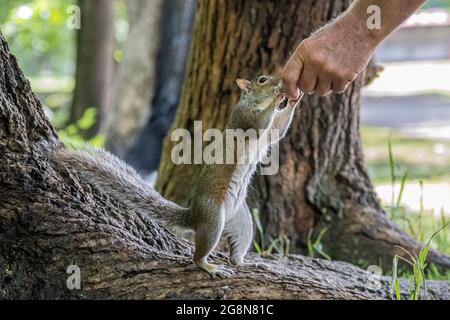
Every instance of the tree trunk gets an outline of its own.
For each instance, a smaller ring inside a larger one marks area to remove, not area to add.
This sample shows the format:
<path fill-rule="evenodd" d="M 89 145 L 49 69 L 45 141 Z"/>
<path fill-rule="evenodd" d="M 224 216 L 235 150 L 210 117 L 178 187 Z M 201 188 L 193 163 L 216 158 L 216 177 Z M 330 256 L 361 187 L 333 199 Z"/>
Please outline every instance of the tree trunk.
<path fill-rule="evenodd" d="M 147 217 L 140 216 L 117 199 L 92 185 L 88 185 L 77 175 L 51 160 L 52 149 L 63 146 L 44 114 L 42 104 L 37 100 L 0 31 L 0 288 L 0 299 L 85 299 L 89 298 L 108 299 L 178 299 L 182 298 L 223 299 L 245 298 L 249 299 L 278 298 L 313 299 L 378 299 L 389 298 L 389 279 L 385 277 L 375 278 L 370 273 L 345 263 L 325 261 L 298 256 L 261 258 L 252 255 L 250 261 L 264 261 L 268 266 L 268 270 L 251 267 L 235 268 L 236 275 L 232 278 L 212 280 L 191 263 L 192 247 L 190 243 L 174 235 Z M 433 299 L 450 299 L 449 282 L 428 281 L 428 296 Z M 69 285 L 77 285 L 70 280 L 78 266 L 81 281 L 79 290 Z M 225 263 L 223 254 L 214 254 L 213 261 Z M 407 282 L 401 281 L 402 296 L 407 297 Z"/>
<path fill-rule="evenodd" d="M 134 141 L 138 132 L 145 124 L 151 113 L 149 106 L 153 96 L 156 74 L 156 57 L 159 41 L 162 0 L 133 0 L 126 1 L 130 28 L 124 51 L 124 58 L 120 63 L 112 100 L 112 109 L 107 116 L 105 126 L 102 130 L 106 135 L 106 145 L 108 149 L 119 156 L 124 157 L 126 150 Z"/>
<path fill-rule="evenodd" d="M 195 11 L 196 0 L 165 0 L 163 7 L 163 14 L 160 24 L 161 35 L 157 58 L 157 65 L 155 94 L 150 104 L 151 114 L 144 127 L 137 135 L 136 139 L 127 150 L 125 158 L 135 169 L 144 174 L 149 174 L 158 168 L 164 138 L 169 130 L 173 120 L 180 97 L 188 51 L 192 24 Z"/>
<path fill-rule="evenodd" d="M 305 252 L 308 229 L 313 228 L 316 234 L 326 227 L 330 227 L 323 241 L 326 252 L 336 259 L 343 259 L 357 263 L 378 264 L 383 259 L 383 265 L 389 267 L 395 254 L 403 254 L 396 245 L 415 251 L 419 250 L 421 244 L 404 233 L 388 220 L 378 201 L 364 166 L 359 131 L 359 103 L 360 89 L 371 75 L 363 73 L 344 94 L 337 94 L 322 98 L 315 96 L 304 96 L 299 113 L 295 116 L 289 135 L 280 144 L 280 173 L 273 176 L 256 176 L 249 200 L 251 208 L 258 208 L 268 237 L 276 238 L 280 235 L 285 235 L 290 239 L 292 252 Z M 238 98 L 238 92 L 234 80 L 239 77 L 249 78 L 262 73 L 278 74 L 284 64 L 290 51 L 305 37 L 347 8 L 350 2 L 346 0 L 292 1 L 285 0 L 253 1 L 200 0 L 198 5 L 189 63 L 181 100 L 172 128 L 186 128 L 192 131 L 193 120 L 201 120 L 203 129 L 224 127 L 226 120 Z M 199 165 L 173 165 L 170 156 L 173 145 L 168 134 L 165 140 L 157 184 L 157 188 L 165 197 L 185 206 L 192 186 L 201 168 Z M 450 257 L 433 251 L 429 254 L 429 260 L 446 267 L 450 267 Z"/>
<path fill-rule="evenodd" d="M 74 123 L 83 116 L 86 109 L 91 108 L 96 108 L 97 112 L 97 116 L 95 124 L 90 128 L 81 132 L 84 137 L 93 137 L 98 131 L 108 108 L 110 91 L 113 76 L 114 66 L 114 61 L 113 57 L 115 45 L 114 34 L 114 20 L 113 1 L 109 0 L 79 0 L 79 4 L 81 11 L 81 28 L 78 32 L 77 49 L 77 59 L 75 79 L 76 83 L 74 93 L 69 122 Z"/>

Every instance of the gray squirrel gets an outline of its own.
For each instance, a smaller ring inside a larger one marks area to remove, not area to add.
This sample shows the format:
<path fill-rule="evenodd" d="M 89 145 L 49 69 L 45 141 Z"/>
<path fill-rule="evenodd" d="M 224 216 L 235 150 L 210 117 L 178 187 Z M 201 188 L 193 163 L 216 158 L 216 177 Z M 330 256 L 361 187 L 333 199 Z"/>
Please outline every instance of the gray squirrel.
<path fill-rule="evenodd" d="M 244 258 L 252 242 L 253 234 L 253 223 L 250 211 L 245 201 L 249 183 L 258 163 L 267 152 L 271 144 L 275 143 L 284 137 L 290 125 L 296 108 L 300 100 L 288 100 L 286 107 L 280 110 L 279 108 L 286 99 L 283 95 L 283 85 L 281 80 L 277 77 L 263 75 L 252 81 L 237 78 L 236 82 L 241 90 L 241 96 L 226 125 L 226 129 L 254 129 L 261 132 L 257 139 L 264 142 L 257 146 L 259 150 L 251 149 L 245 154 L 246 160 L 257 160 L 220 164 L 205 164 L 194 186 L 189 207 L 185 208 L 165 199 L 141 178 L 135 170 L 105 150 L 87 147 L 77 150 L 68 149 L 63 147 L 54 151 L 53 159 L 72 173 L 77 174 L 80 180 L 94 186 L 123 204 L 131 210 L 147 215 L 168 226 L 195 231 L 195 249 L 193 259 L 194 263 L 213 277 L 229 277 L 233 272 L 225 267 L 208 263 L 208 257 L 216 247 L 222 235 L 228 239 L 231 265 L 244 265 Z M 278 136 L 272 137 L 269 129 L 278 129 Z M 235 156 L 240 157 L 238 151 Z"/>

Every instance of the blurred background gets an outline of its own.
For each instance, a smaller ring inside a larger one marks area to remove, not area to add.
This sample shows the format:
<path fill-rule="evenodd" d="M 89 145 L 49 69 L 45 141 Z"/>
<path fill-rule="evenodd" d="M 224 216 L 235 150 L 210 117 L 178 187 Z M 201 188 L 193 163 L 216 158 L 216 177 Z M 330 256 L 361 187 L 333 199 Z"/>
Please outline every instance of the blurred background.
<path fill-rule="evenodd" d="M 427 1 L 421 10 L 411 17 L 395 32 L 378 47 L 373 60 L 384 69 L 372 83 L 362 90 L 361 113 L 361 132 L 366 164 L 378 194 L 387 210 L 394 220 L 419 239 L 424 240 L 424 230 L 440 221 L 445 222 L 450 212 L 450 0 Z"/>
<path fill-rule="evenodd" d="M 45 106 L 48 115 L 61 137 L 80 143 L 87 141 L 98 146 L 104 146 L 130 163 L 143 174 L 151 177 L 157 168 L 163 139 L 171 124 L 180 94 L 196 0 L 134 0 L 80 0 L 10 0 L 0 2 L 0 27 L 37 95 Z M 389 215 L 409 233 L 421 240 L 447 221 L 450 213 L 450 0 L 428 0 L 423 7 L 384 42 L 375 53 L 374 62 L 384 68 L 377 78 L 363 90 L 361 106 L 361 132 L 366 164 L 378 194 Z M 450 252 L 450 240 L 448 234 L 436 245 L 439 251 Z M 79 21 L 78 7 L 84 15 Z"/>

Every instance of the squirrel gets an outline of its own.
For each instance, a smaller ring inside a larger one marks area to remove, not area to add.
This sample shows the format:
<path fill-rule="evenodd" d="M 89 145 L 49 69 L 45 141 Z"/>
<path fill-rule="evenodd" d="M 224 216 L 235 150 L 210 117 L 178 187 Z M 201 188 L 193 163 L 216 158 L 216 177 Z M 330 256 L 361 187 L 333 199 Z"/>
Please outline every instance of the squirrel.
<path fill-rule="evenodd" d="M 221 236 L 225 236 L 228 240 L 230 251 L 230 263 L 234 265 L 244 265 L 244 257 L 251 246 L 253 235 L 253 223 L 250 211 L 245 201 L 248 186 L 258 164 L 268 152 L 270 145 L 277 142 L 286 135 L 300 98 L 294 101 L 284 97 L 284 89 L 281 78 L 263 75 L 253 80 L 237 79 L 236 82 L 241 91 L 240 99 L 231 114 L 225 129 L 252 129 L 259 130 L 258 140 L 267 135 L 264 143 L 258 145 L 258 150 L 250 149 L 245 156 L 247 161 L 251 158 L 257 161 L 240 163 L 235 156 L 233 164 L 205 164 L 196 182 L 187 208 L 178 205 L 164 198 L 140 177 L 135 170 L 119 159 L 105 150 L 86 146 L 77 150 L 60 147 L 51 154 L 54 161 L 79 177 L 81 181 L 85 181 L 124 204 L 128 208 L 141 214 L 149 216 L 169 227 L 195 232 L 195 246 L 193 262 L 212 277 L 229 277 L 233 272 L 228 268 L 208 263 L 208 258 L 220 240 Z M 270 134 L 270 129 L 278 129 L 279 134 L 273 138 Z M 286 107 L 280 108 L 287 100 Z"/>

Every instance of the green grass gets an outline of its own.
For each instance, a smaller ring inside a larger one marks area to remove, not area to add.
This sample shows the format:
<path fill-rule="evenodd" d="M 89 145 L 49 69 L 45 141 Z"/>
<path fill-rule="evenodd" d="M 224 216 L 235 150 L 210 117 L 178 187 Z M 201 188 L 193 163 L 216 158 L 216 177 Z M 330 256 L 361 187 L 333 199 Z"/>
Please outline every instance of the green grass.
<path fill-rule="evenodd" d="M 442 226 L 449 222 L 449 218 L 442 213 L 441 215 L 437 217 L 432 214 L 432 212 L 417 212 L 401 207 L 397 209 L 392 220 L 402 229 L 415 238 L 423 242 L 427 240 L 426 237 Z M 432 248 L 448 254 L 450 253 L 450 231 L 445 230 L 434 237 L 431 243 Z"/>
<path fill-rule="evenodd" d="M 435 139 L 408 137 L 399 130 L 393 130 L 385 128 L 363 127 L 361 130 L 361 135 L 364 152 L 365 163 L 372 180 L 376 184 L 392 182 L 392 170 L 389 153 L 388 142 L 390 140 L 394 150 L 395 156 L 395 164 L 397 172 L 401 171 L 403 173 L 408 171 L 408 181 L 417 181 L 422 180 L 427 182 L 450 181 L 450 141 L 443 139 Z M 436 153 L 437 148 L 445 150 L 443 154 Z"/>
<path fill-rule="evenodd" d="M 284 235 L 280 235 L 274 239 L 271 237 L 266 235 L 265 231 L 261 222 L 260 214 L 258 209 L 254 208 L 253 207 L 252 212 L 253 218 L 255 222 L 256 228 L 258 233 L 258 237 L 253 240 L 253 245 L 256 252 L 262 256 L 270 255 L 275 251 L 276 253 L 284 255 L 289 255 L 290 239 Z M 268 238 L 268 242 L 267 243 L 266 238 Z"/>
<path fill-rule="evenodd" d="M 423 288 L 424 293 L 422 296 L 427 299 L 426 275 L 425 270 L 427 266 L 426 260 L 432 240 L 449 224 L 447 223 L 434 232 L 427 241 L 425 245 L 417 255 L 415 252 L 411 252 L 401 247 L 398 247 L 407 254 L 407 259 L 397 255 L 394 257 L 393 266 L 392 287 L 395 292 L 395 296 L 397 300 L 401 299 L 398 276 L 398 260 L 401 259 L 413 268 L 409 276 L 410 300 L 419 300 L 421 297 L 421 292 Z"/>
<path fill-rule="evenodd" d="M 326 227 L 321 230 L 320 231 L 315 240 L 312 239 L 313 233 L 313 228 L 310 228 L 308 232 L 307 244 L 308 252 L 308 256 L 313 258 L 317 256 L 324 258 L 328 260 L 332 260 L 332 258 L 324 251 L 323 246 L 321 241 L 328 229 L 328 227 Z"/>
<path fill-rule="evenodd" d="M 384 207 L 391 219 L 402 229 L 421 242 L 426 242 L 426 246 L 419 252 L 407 252 L 410 258 L 408 262 L 412 269 L 397 268 L 399 256 L 393 260 L 393 289 L 398 290 L 397 277 L 410 278 L 411 290 L 410 299 L 418 299 L 421 288 L 425 286 L 425 279 L 431 279 L 450 280 L 450 270 L 442 271 L 434 265 L 426 266 L 425 259 L 429 247 L 445 253 L 450 253 L 450 232 L 440 229 L 449 223 L 443 210 L 438 214 L 424 208 L 423 185 L 427 183 L 450 181 L 450 141 L 438 139 L 425 139 L 408 137 L 397 130 L 390 130 L 383 128 L 363 128 L 361 132 L 366 164 L 374 184 L 390 184 L 394 188 L 395 184 L 400 184 L 400 189 L 397 195 L 392 190 L 391 202 Z M 403 188 L 412 180 L 420 181 L 421 192 L 416 196 L 420 197 L 420 211 L 414 211 L 402 205 Z M 436 144 L 439 148 L 445 152 L 436 153 Z M 399 299 L 398 292 L 394 295 Z M 439 229 L 442 232 L 434 232 Z"/>

